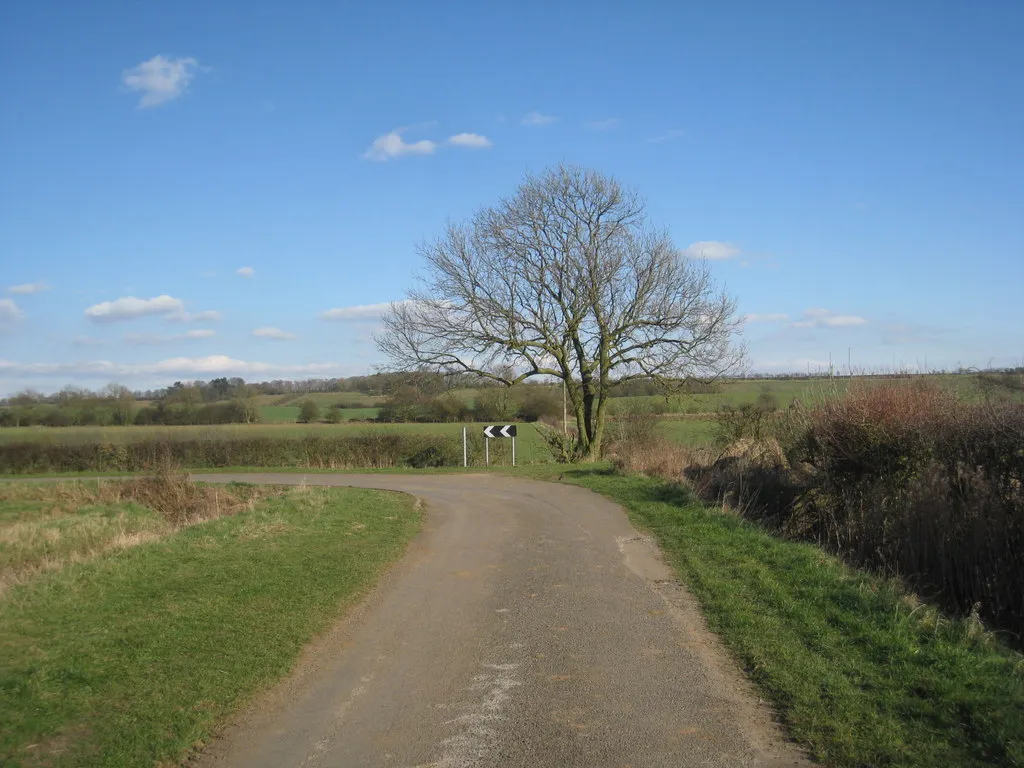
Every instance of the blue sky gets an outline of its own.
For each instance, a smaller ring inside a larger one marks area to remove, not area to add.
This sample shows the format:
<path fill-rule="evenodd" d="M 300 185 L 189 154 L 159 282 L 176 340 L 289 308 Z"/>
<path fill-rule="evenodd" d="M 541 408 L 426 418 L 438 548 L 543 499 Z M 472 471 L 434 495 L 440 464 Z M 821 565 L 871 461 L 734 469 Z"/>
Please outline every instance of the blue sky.
<path fill-rule="evenodd" d="M 579 163 L 612 174 L 647 197 L 652 222 L 668 229 L 681 249 L 698 243 L 748 319 L 744 333 L 754 371 L 805 370 L 852 358 L 855 368 L 1020 364 L 1024 354 L 1024 5 L 1017 0 L 861 2 L 421 3 L 359 4 L 328 2 L 36 2 L 0 7 L 0 396 L 28 386 L 49 390 L 71 383 L 97 387 L 112 380 L 138 387 L 227 374 L 254 379 L 366 373 L 379 358 L 372 341 L 377 305 L 401 298 L 419 267 L 414 244 L 512 191 L 525 174 L 559 162 Z"/>

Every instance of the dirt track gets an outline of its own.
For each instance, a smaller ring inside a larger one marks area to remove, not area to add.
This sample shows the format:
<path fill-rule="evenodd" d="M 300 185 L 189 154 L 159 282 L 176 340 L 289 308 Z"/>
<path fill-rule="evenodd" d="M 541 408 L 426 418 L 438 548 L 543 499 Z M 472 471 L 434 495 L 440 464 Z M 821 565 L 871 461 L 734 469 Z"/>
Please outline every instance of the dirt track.
<path fill-rule="evenodd" d="M 293 676 L 258 701 L 194 762 L 197 766 L 252 768 L 371 766 L 460 768 L 464 766 L 788 766 L 805 764 L 799 751 L 782 740 L 769 714 L 705 628 L 689 594 L 676 584 L 652 544 L 632 528 L 621 508 L 581 488 L 494 476 L 300 475 L 297 474 L 196 475 L 204 481 L 357 486 L 405 491 L 424 500 L 427 512 L 423 532 L 369 598 L 305 652 Z"/>

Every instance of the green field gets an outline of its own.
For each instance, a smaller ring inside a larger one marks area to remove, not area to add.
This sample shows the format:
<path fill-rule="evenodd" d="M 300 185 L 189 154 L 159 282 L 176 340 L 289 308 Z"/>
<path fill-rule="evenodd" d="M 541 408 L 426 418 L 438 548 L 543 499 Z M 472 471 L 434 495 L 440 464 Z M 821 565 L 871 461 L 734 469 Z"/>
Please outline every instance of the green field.
<path fill-rule="evenodd" d="M 173 766 L 245 701 L 288 673 L 303 646 L 371 586 L 387 563 L 397 558 L 418 528 L 420 516 L 413 499 L 405 495 L 355 489 L 237 490 L 258 498 L 239 509 L 228 506 L 231 488 L 216 488 L 219 516 L 182 526 L 173 522 L 172 509 L 159 511 L 118 495 L 119 483 L 106 482 L 100 492 L 96 483 L 4 484 L 0 489 L 0 537 L 7 588 L 0 596 L 0 766 Z"/>

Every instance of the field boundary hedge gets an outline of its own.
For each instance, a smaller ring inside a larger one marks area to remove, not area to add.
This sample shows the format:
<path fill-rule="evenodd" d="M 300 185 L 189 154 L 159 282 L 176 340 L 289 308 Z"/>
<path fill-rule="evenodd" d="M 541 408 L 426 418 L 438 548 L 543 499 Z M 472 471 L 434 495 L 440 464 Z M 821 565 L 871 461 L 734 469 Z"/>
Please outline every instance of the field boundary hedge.
<path fill-rule="evenodd" d="M 50 444 L 28 441 L 0 444 L 0 474 L 25 474 L 59 472 L 148 471 L 171 462 L 189 468 L 215 468 L 233 466 L 302 467 L 334 469 L 456 466 L 462 463 L 461 441 L 442 435 L 378 433 L 367 432 L 359 435 L 282 438 L 247 437 L 241 438 L 201 438 L 190 440 L 148 440 L 119 443 Z"/>

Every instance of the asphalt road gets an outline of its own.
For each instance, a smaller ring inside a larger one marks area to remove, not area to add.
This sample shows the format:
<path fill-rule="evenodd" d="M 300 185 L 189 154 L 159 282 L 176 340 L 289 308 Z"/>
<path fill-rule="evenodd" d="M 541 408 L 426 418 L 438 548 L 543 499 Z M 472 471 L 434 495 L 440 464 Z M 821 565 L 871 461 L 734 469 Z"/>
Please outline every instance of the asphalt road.
<path fill-rule="evenodd" d="M 196 766 L 254 768 L 370 766 L 459 768 L 471 766 L 633 766 L 788 766 L 805 764 L 800 752 L 782 740 L 769 712 L 704 627 L 690 595 L 675 582 L 651 542 L 633 530 L 621 508 L 581 488 L 494 476 L 197 474 L 202 481 L 359 486 L 403 491 L 421 498 L 427 507 L 424 528 L 403 559 L 346 619 L 307 649 L 293 676 L 250 708 L 194 761 Z"/>

